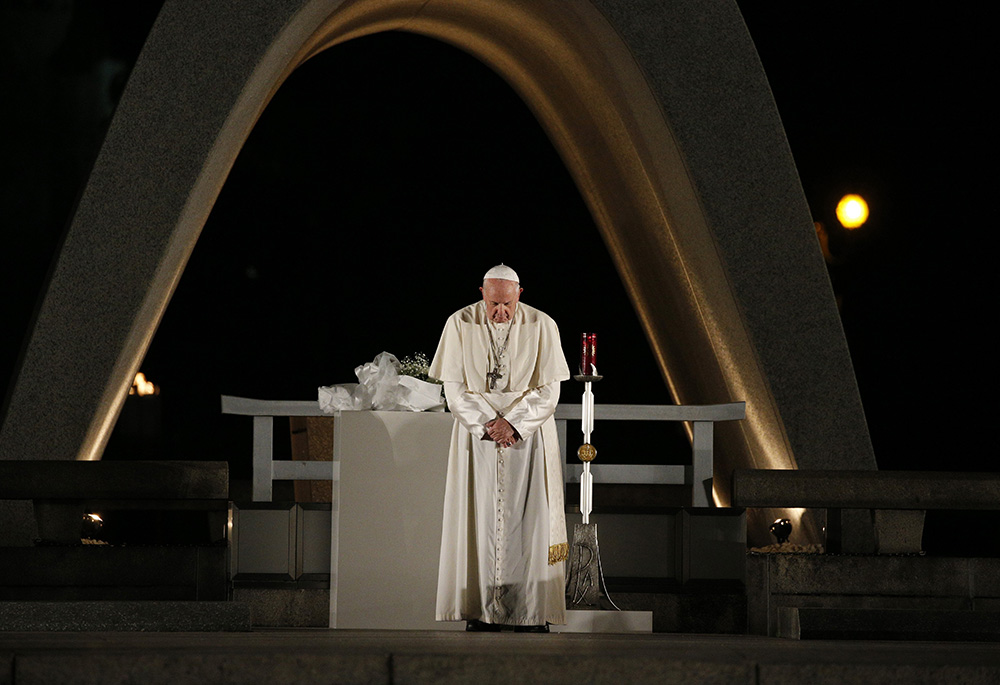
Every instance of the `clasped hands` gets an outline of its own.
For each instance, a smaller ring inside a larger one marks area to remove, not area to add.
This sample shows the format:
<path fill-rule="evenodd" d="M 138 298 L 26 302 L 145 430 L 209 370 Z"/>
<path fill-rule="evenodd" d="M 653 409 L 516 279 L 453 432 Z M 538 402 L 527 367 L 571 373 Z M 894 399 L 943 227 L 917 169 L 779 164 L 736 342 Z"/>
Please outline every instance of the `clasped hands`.
<path fill-rule="evenodd" d="M 512 445 L 520 439 L 519 435 L 512 425 L 503 417 L 499 417 L 486 423 L 486 436 L 497 444 L 502 447 L 508 447 Z"/>

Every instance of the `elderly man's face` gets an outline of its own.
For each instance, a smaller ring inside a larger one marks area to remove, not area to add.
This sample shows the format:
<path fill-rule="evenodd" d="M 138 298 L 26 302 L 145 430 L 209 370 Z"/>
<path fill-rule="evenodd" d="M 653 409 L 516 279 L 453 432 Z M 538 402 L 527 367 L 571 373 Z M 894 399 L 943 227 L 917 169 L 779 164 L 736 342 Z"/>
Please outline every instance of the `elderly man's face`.
<path fill-rule="evenodd" d="M 504 323 L 510 321 L 514 313 L 522 291 L 514 281 L 498 279 L 486 279 L 481 290 L 487 310 L 488 318 L 497 323 Z"/>

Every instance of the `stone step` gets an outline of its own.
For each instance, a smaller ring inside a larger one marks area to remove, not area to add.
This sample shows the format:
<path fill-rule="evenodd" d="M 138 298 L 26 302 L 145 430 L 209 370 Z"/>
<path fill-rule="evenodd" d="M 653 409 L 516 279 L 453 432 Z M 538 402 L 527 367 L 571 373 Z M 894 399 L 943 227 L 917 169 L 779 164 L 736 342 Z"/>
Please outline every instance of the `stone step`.
<path fill-rule="evenodd" d="M 0 499 L 89 500 L 124 500 L 143 502 L 151 500 L 228 500 L 228 462 L 172 461 L 118 462 L 114 461 L 38 461 L 0 460 Z"/>
<path fill-rule="evenodd" d="M 880 596 L 974 597 L 1000 597 L 1000 558 L 937 557 L 918 555 L 757 554 L 750 554 L 747 558 L 748 587 L 766 588 L 772 594 L 810 595 L 821 594 Z"/>
<path fill-rule="evenodd" d="M 727 636 L 474 633 L 439 631 L 324 630 L 292 631 L 283 629 L 233 633 L 58 633 L 6 634 L 0 657 L 0 683 L 141 683 L 145 685 L 206 685 L 210 683 L 327 684 L 334 682 L 379 683 L 595 683 L 616 685 L 642 683 L 778 685 L 805 683 L 809 685 L 852 683 L 891 685 L 1000 683 L 1000 651 L 992 643 L 943 643 L 768 640 L 742 635 Z"/>
<path fill-rule="evenodd" d="M 748 631 L 754 635 L 778 635 L 779 611 L 784 607 L 817 608 L 835 610 L 934 611 L 975 612 L 1000 611 L 1000 558 L 967 558 L 912 555 L 749 554 L 747 558 L 747 603 Z"/>
<path fill-rule="evenodd" d="M 120 632 L 127 631 L 150 632 L 238 632 L 251 630 L 251 613 L 248 605 L 224 601 L 97 601 L 77 602 L 27 602 L 9 601 L 0 603 L 0 631 L 95 631 Z"/>
<path fill-rule="evenodd" d="M 1000 611 L 964 611 L 948 610 L 781 607 L 778 611 L 778 637 L 797 639 L 896 640 L 962 641 L 967 642 L 1000 642 Z"/>
<path fill-rule="evenodd" d="M 94 545 L 75 546 L 27 547 L 0 548 L 0 600 L 127 599 L 149 599 L 226 600 L 228 595 L 226 558 L 228 549 L 224 546 L 151 546 L 147 547 Z"/>
<path fill-rule="evenodd" d="M 196 588 L 191 586 L 169 585 L 146 585 L 142 586 L 126 585 L 124 586 L 56 586 L 0 587 L 0 601 L 49 602 L 114 601 L 198 601 Z"/>
<path fill-rule="evenodd" d="M 653 611 L 646 611 L 569 609 L 566 613 L 567 621 L 565 625 L 551 626 L 551 632 L 574 633 L 652 633 L 653 627 Z"/>

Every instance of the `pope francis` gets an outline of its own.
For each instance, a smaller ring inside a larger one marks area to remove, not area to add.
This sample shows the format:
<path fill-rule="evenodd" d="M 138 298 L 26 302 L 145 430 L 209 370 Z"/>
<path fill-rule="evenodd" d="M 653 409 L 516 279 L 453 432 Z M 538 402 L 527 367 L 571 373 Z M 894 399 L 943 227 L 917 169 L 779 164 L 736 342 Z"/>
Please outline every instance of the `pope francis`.
<path fill-rule="evenodd" d="M 496 631 L 507 625 L 520 632 L 548 632 L 547 624 L 565 624 L 565 560 L 568 556 L 562 463 L 553 416 L 559 397 L 560 382 L 570 378 L 556 324 L 547 314 L 518 302 L 522 290 L 515 270 L 501 264 L 485 273 L 481 301 L 460 310 L 448 319 L 428 375 L 443 382 L 449 408 L 455 419 L 449 452 L 437 596 L 436 619 L 442 621 L 467 620 L 466 629 Z"/>

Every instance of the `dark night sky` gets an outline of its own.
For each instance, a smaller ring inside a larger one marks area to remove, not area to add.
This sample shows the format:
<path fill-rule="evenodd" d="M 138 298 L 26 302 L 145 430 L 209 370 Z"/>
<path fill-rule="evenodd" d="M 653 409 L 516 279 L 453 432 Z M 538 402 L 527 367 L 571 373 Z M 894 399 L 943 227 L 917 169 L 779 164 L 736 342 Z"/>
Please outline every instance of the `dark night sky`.
<path fill-rule="evenodd" d="M 246 452 L 250 432 L 239 419 L 218 417 L 218 394 L 311 399 L 317 385 L 353 381 L 353 367 L 383 351 L 432 354 L 445 316 L 475 298 L 481 271 L 501 259 L 517 267 L 526 286 L 524 299 L 557 317 L 571 361 L 578 331 L 591 328 L 601 333 L 602 382 L 598 402 L 664 403 L 670 400 L 591 219 L 549 142 L 517 97 L 489 70 L 453 48 L 411 35 L 381 35 L 333 48 L 295 72 L 262 117 L 232 171 L 142 368 L 163 390 L 165 456 L 195 458 Z M 994 243 L 987 219 L 986 177 L 981 168 L 986 148 L 986 50 L 972 9 L 922 14 L 902 4 L 739 2 L 773 89 L 814 217 L 828 225 L 837 262 L 831 269 L 880 467 L 993 470 L 996 364 L 987 352 L 987 290 Z M 4 331 L 0 345 L 0 385 L 9 377 L 52 256 L 101 137 L 120 81 L 135 58 L 156 11 L 154 3 L 78 2 L 71 17 L 55 3 L 14 2 L 0 11 L 1 124 L 9 134 L 2 164 Z M 846 190 L 868 196 L 873 212 L 869 224 L 851 236 L 833 226 L 832 206 Z M 579 277 L 580 263 L 588 265 L 589 279 Z"/>

